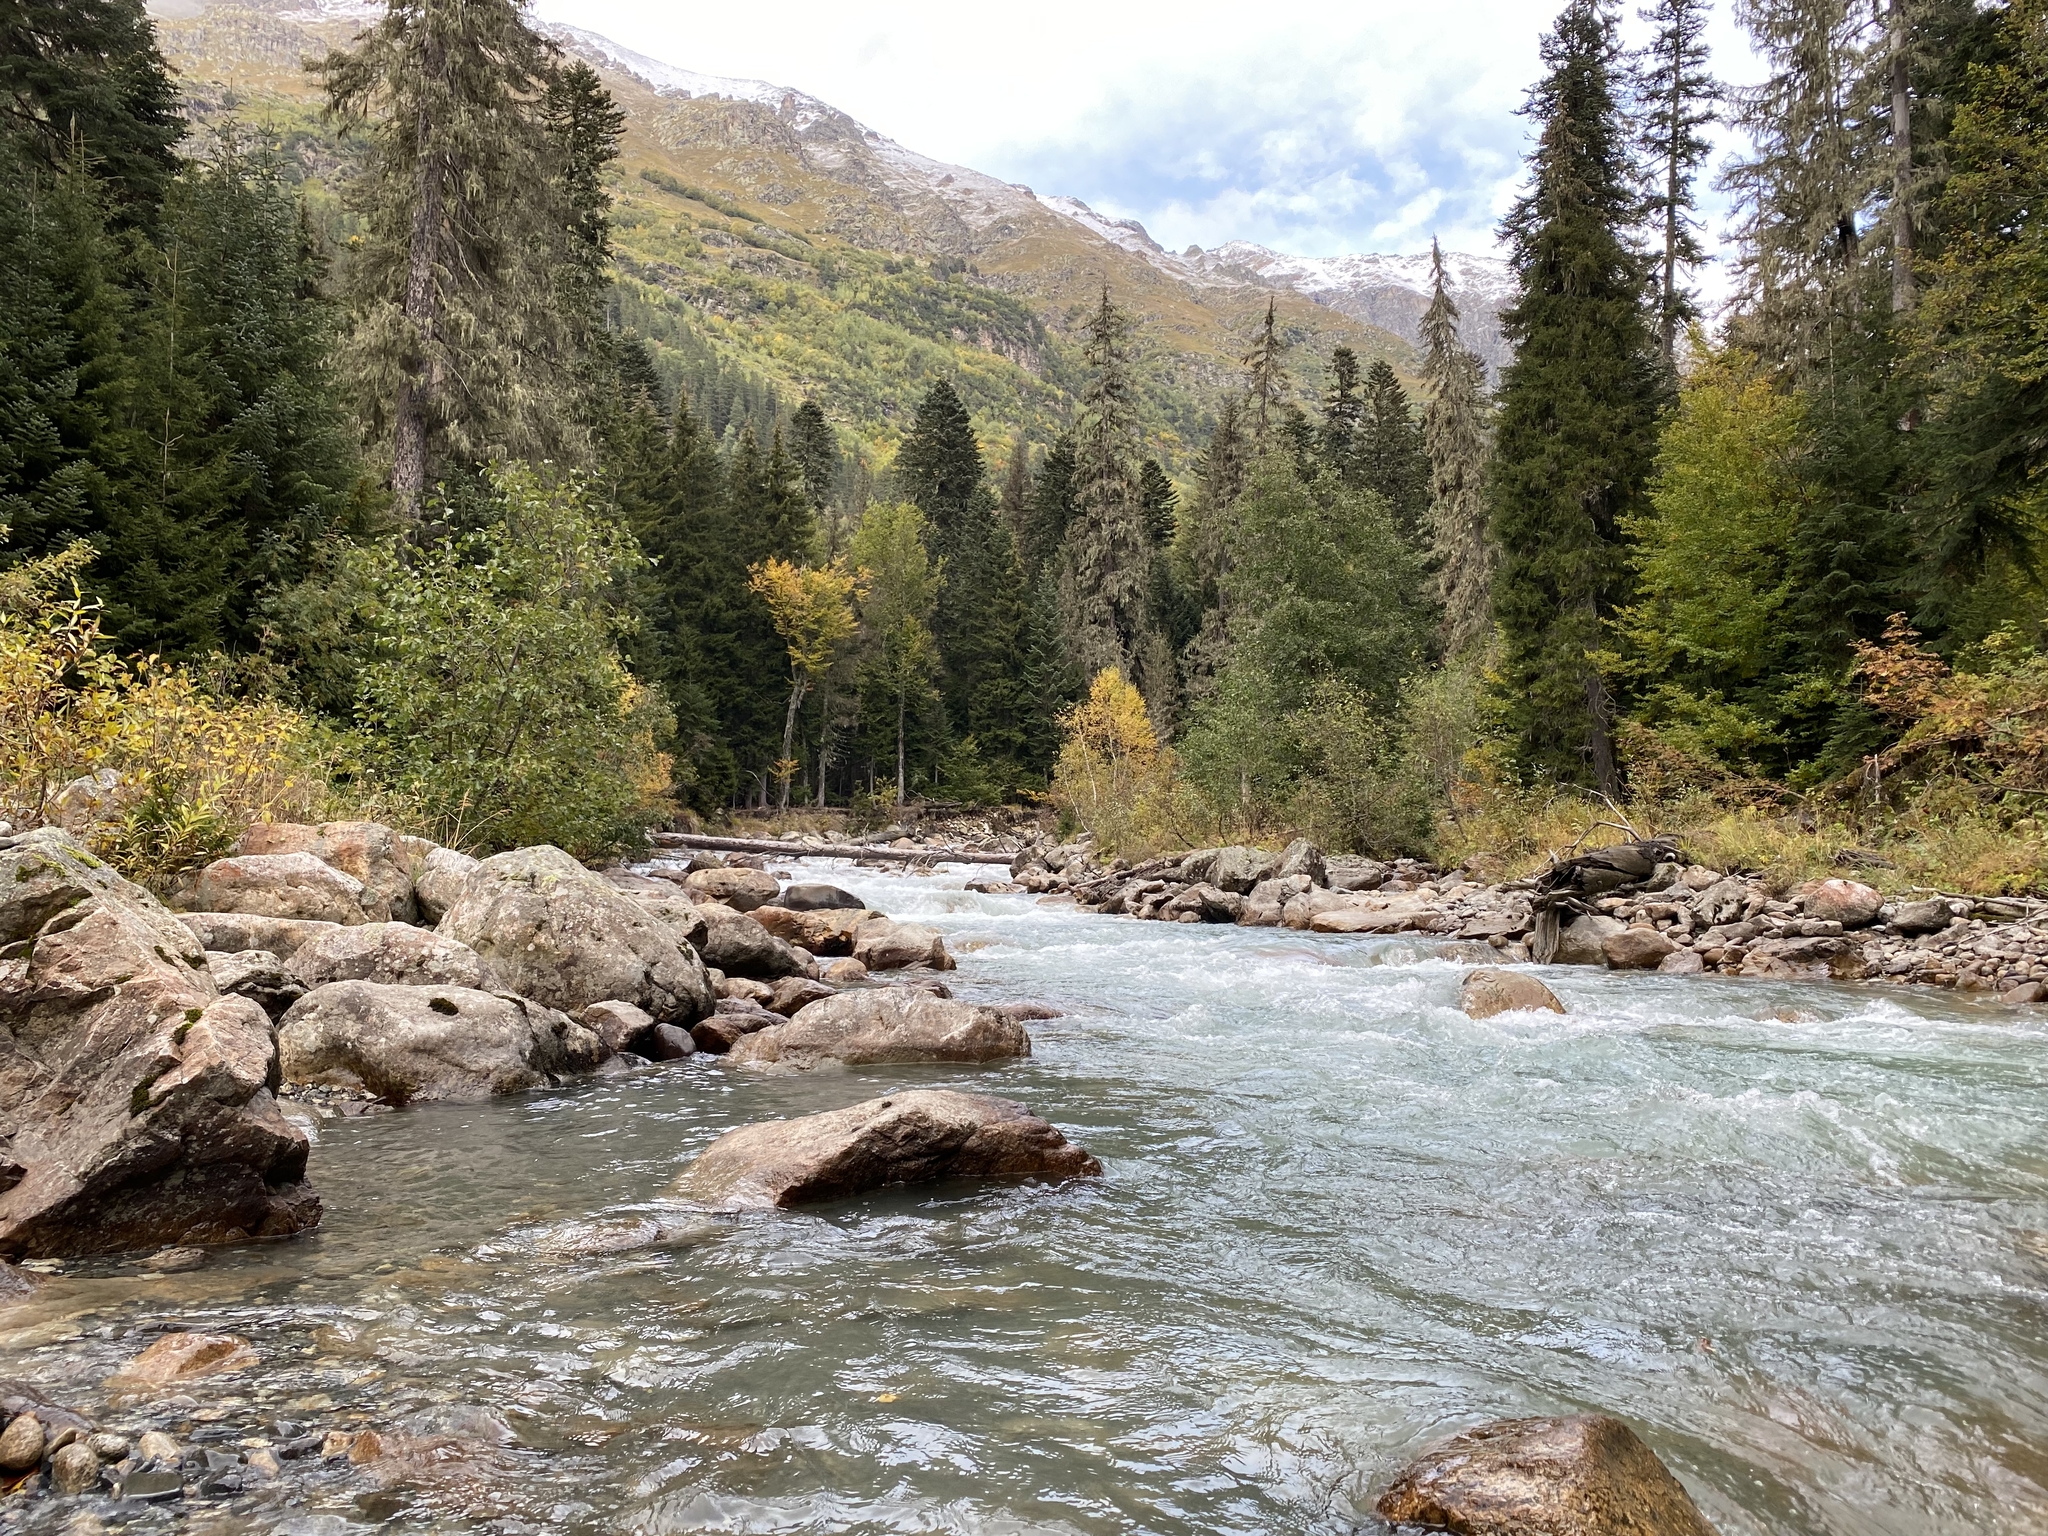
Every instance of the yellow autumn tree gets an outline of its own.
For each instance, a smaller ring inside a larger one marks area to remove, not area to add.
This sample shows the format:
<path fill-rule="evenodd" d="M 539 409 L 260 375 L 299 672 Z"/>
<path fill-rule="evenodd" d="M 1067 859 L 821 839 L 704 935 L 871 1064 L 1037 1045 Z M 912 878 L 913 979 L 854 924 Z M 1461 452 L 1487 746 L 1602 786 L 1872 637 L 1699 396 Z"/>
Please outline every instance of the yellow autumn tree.
<path fill-rule="evenodd" d="M 792 677 L 781 756 L 775 766 L 782 810 L 788 810 L 790 784 L 797 766 L 793 754 L 794 735 L 801 705 L 813 681 L 829 670 L 840 648 L 858 629 L 852 602 L 860 583 L 857 575 L 848 571 L 842 559 L 823 567 L 807 568 L 773 557 L 750 568 L 750 586 L 768 607 L 773 624 L 788 648 Z"/>
<path fill-rule="evenodd" d="M 1114 666 L 1097 672 L 1087 698 L 1060 718 L 1065 736 L 1051 791 L 1053 802 L 1084 830 L 1095 836 L 1099 849 L 1131 853 L 1144 851 L 1161 841 L 1169 815 L 1174 769 L 1172 753 L 1160 746 L 1141 693 Z"/>

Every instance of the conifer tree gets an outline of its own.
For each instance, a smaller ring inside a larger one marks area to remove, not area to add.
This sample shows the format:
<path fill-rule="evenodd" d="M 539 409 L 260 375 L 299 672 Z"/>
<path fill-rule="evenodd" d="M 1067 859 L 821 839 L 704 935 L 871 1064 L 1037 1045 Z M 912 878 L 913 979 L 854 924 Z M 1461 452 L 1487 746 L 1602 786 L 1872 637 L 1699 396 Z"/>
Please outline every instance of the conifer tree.
<path fill-rule="evenodd" d="M 812 399 L 805 399 L 792 416 L 789 430 L 790 450 L 803 480 L 806 496 L 815 513 L 821 518 L 826 517 L 836 489 L 840 466 L 840 457 L 836 437 L 820 406 Z"/>
<path fill-rule="evenodd" d="M 564 409 L 565 375 L 576 367 L 575 324 L 560 304 L 560 268 L 588 260 L 587 230 L 571 199 L 562 147 L 551 133 L 546 96 L 558 70 L 554 49 L 528 27 L 516 0 L 396 0 L 352 51 L 332 50 L 320 64 L 331 116 L 344 131 L 369 138 L 370 165 L 350 196 L 365 230 L 346 271 L 354 315 L 352 358 L 363 415 L 376 439 L 390 444 L 392 492 L 401 517 L 416 518 L 437 461 L 475 462 L 496 452 L 520 457 L 562 452 L 576 442 L 577 411 Z"/>
<path fill-rule="evenodd" d="M 1069 650 L 1077 667 L 1089 677 L 1111 666 L 1129 675 L 1148 626 L 1149 550 L 1139 489 L 1137 399 L 1131 359 L 1131 320 L 1112 300 L 1105 283 L 1097 308 L 1085 326 L 1084 357 L 1090 371 L 1075 432 L 1074 519 L 1066 535 L 1061 582 L 1062 609 Z"/>
<path fill-rule="evenodd" d="M 1139 499 L 1147 535 L 1155 546 L 1164 547 L 1172 543 L 1176 529 L 1176 510 L 1179 499 L 1178 493 L 1157 459 L 1148 457 L 1140 467 L 1139 486 Z"/>
<path fill-rule="evenodd" d="M 1432 298 L 1420 325 L 1425 354 L 1422 380 L 1430 393 L 1423 412 L 1423 435 L 1430 476 L 1428 518 L 1430 551 L 1442 613 L 1442 650 L 1455 657 L 1482 640 L 1491 627 L 1491 589 L 1494 560 L 1484 487 L 1488 445 L 1483 397 L 1483 365 L 1460 341 L 1457 329 L 1459 313 L 1447 289 L 1440 249 L 1432 242 Z"/>
<path fill-rule="evenodd" d="M 1021 433 L 1013 443 L 998 497 L 998 512 L 1011 533 L 1012 541 L 1020 559 L 1024 558 L 1031 525 L 1031 504 L 1033 484 L 1029 466 L 1029 448 Z"/>
<path fill-rule="evenodd" d="M 1376 358 L 1366 373 L 1354 446 L 1346 479 L 1381 496 L 1404 537 L 1414 540 L 1421 530 L 1429 500 L 1429 469 L 1421 432 L 1405 392 L 1388 361 Z"/>
<path fill-rule="evenodd" d="M 1596 659 L 1606 618 L 1625 591 L 1619 519 L 1635 511 L 1654 455 L 1661 372 L 1643 314 L 1644 263 L 1624 238 L 1636 215 L 1622 112 L 1615 95 L 1613 26 L 1595 0 L 1570 0 L 1542 47 L 1547 74 L 1532 90 L 1526 112 L 1539 125 L 1528 190 L 1503 221 L 1519 292 L 1502 321 L 1517 353 L 1503 380 L 1491 489 L 1493 530 L 1502 555 L 1493 601 L 1502 639 L 1500 703 L 1524 769 L 1591 781 L 1609 795 L 1619 791 L 1610 699 Z"/>
<path fill-rule="evenodd" d="M 1072 432 L 1063 432 L 1057 437 L 1042 460 L 1033 479 L 1028 512 L 1027 530 L 1020 542 L 1020 553 L 1028 577 L 1035 581 L 1039 573 L 1050 567 L 1063 544 L 1074 515 L 1075 450 Z"/>
<path fill-rule="evenodd" d="M 1269 434 L 1284 425 L 1289 383 L 1285 361 L 1286 343 L 1277 330 L 1276 298 L 1269 298 L 1268 307 L 1258 333 L 1244 359 L 1250 435 L 1255 450 L 1263 450 L 1268 444 Z"/>
<path fill-rule="evenodd" d="M 1687 275 L 1705 258 L 1698 236 L 1694 182 L 1713 145 L 1704 132 L 1716 119 L 1719 88 L 1708 69 L 1709 51 L 1705 35 L 1711 12 L 1710 0 L 1657 0 L 1638 14 L 1654 28 L 1654 37 L 1638 55 L 1641 144 L 1648 176 L 1644 210 L 1661 255 L 1657 304 L 1660 348 L 1667 369 L 1675 368 L 1677 336 L 1698 314 L 1694 295 L 1686 286 Z"/>
<path fill-rule="evenodd" d="M 1339 345 L 1333 350 L 1330 371 L 1331 383 L 1324 396 L 1323 419 L 1318 437 L 1318 453 L 1324 465 L 1339 476 L 1350 474 L 1363 407 L 1361 396 L 1361 377 L 1356 354 L 1349 346 Z"/>
<path fill-rule="evenodd" d="M 951 727 L 961 729 L 975 709 L 975 698 L 1010 661 L 1006 648 L 1012 638 L 995 633 L 987 620 L 1008 571 L 983 457 L 968 412 L 950 383 L 942 379 L 930 386 L 896 459 L 895 478 L 900 491 L 924 513 L 931 551 L 943 572 L 933 626 L 942 668 L 942 692 Z"/>

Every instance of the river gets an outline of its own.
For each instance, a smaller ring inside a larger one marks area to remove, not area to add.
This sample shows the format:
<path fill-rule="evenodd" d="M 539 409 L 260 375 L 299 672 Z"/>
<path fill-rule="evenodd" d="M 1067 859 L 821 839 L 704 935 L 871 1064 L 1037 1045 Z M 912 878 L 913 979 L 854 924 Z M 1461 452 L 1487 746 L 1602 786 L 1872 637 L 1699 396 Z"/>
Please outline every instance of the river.
<path fill-rule="evenodd" d="M 1925 991 L 1555 971 L 1569 1015 L 1470 1020 L 1454 1007 L 1461 966 L 1414 942 L 1135 922 L 962 891 L 962 874 L 894 878 L 833 867 L 813 871 L 949 933 L 962 998 L 1050 1001 L 1069 1015 L 1035 1025 L 1032 1060 L 999 1069 L 749 1075 L 708 1058 L 541 1095 L 321 1123 L 311 1171 L 328 1211 L 315 1238 L 219 1255 L 194 1274 L 144 1278 L 130 1265 L 76 1265 L 41 1298 L 0 1318 L 0 1369 L 96 1410 L 95 1383 L 166 1326 L 242 1333 L 264 1362 L 150 1411 L 177 1435 L 220 1447 L 365 1425 L 443 1441 L 439 1450 L 361 1468 L 312 1457 L 217 1501 L 121 1510 L 122 1527 L 335 1536 L 380 1525 L 505 1532 L 1335 1533 L 1369 1529 L 1375 1490 L 1429 1440 L 1487 1417 L 1604 1408 L 1634 1423 L 1726 1536 L 1941 1536 L 2048 1531 L 2048 1029 L 2041 1017 Z M 1105 1179 L 1069 1185 L 898 1191 L 808 1213 L 677 1219 L 657 1199 L 678 1168 L 732 1126 L 837 1106 L 909 1083 L 966 1086 L 1018 1098 L 1103 1159 Z M 40 1500 L 25 1528 L 64 1530 L 63 1501 Z"/>

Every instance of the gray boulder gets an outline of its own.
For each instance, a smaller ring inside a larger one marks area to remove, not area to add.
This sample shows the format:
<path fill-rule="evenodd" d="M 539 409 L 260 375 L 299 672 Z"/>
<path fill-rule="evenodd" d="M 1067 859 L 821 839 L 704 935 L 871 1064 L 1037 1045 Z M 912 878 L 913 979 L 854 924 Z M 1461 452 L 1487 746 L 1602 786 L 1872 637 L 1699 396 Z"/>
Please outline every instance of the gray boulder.
<path fill-rule="evenodd" d="M 1883 905 L 1883 896 L 1871 886 L 1838 877 L 1806 884 L 1799 892 L 1799 904 L 1808 917 L 1823 921 L 1838 921 L 1847 929 L 1865 927 L 1876 919 Z"/>
<path fill-rule="evenodd" d="M 701 950 L 707 963 L 732 976 L 771 980 L 787 976 L 811 974 L 812 962 L 788 942 L 772 934 L 750 915 L 740 913 L 720 903 L 707 903 L 696 909 L 696 915 L 707 925 Z"/>
<path fill-rule="evenodd" d="M 306 991 L 338 981 L 358 980 L 387 985 L 479 989 L 485 986 L 482 959 L 469 946 L 431 931 L 400 922 L 384 922 L 337 928 L 302 945 L 289 960 L 289 969 Z"/>
<path fill-rule="evenodd" d="M 1053 1179 L 1100 1176 L 1100 1162 L 1014 1101 L 947 1090 L 908 1090 L 830 1112 L 740 1128 L 718 1138 L 680 1176 L 671 1190 L 676 1197 L 718 1210 L 787 1208 L 845 1198 L 879 1188 L 964 1178 Z"/>
<path fill-rule="evenodd" d="M 178 915 L 182 923 L 209 953 L 238 953 L 248 951 L 265 951 L 287 960 L 303 945 L 326 934 L 339 931 L 342 925 L 321 921 L 267 917 L 241 913 L 189 912 Z"/>
<path fill-rule="evenodd" d="M 1892 932 L 1905 936 L 1916 936 L 1938 932 L 1947 927 L 1953 917 L 1947 902 L 1939 899 L 1930 899 L 1922 901 L 1902 903 L 1897 906 L 1888 924 Z"/>
<path fill-rule="evenodd" d="M 851 954 L 871 971 L 885 971 L 917 966 L 943 971 L 955 968 L 955 962 L 946 949 L 940 931 L 926 925 L 896 922 L 885 917 L 862 922 L 854 931 Z"/>
<path fill-rule="evenodd" d="M 790 884 L 775 901 L 777 905 L 798 912 L 824 911 L 837 909 L 860 910 L 867 909 L 865 902 L 851 893 L 830 884 Z"/>
<path fill-rule="evenodd" d="M 272 1098 L 278 1061 L 270 1022 L 256 1002 L 219 995 L 193 933 L 147 892 L 123 879 L 61 831 L 41 830 L 0 840 L 0 953 L 17 957 L 0 960 L 0 1257 L 47 1257 L 222 1242 L 288 1234 L 317 1224 L 320 1201 L 304 1180 L 308 1138 L 283 1118 Z"/>
<path fill-rule="evenodd" d="M 370 920 L 364 905 L 364 883 L 305 851 L 279 854 L 239 855 L 214 861 L 202 870 L 187 906 L 190 910 L 357 924 Z"/>
<path fill-rule="evenodd" d="M 1559 927 L 1554 954 L 1548 957 L 1548 963 L 1586 965 L 1605 965 L 1607 958 L 1605 946 L 1608 939 L 1625 931 L 1625 924 L 1612 917 L 1595 914 L 1579 915 Z"/>
<path fill-rule="evenodd" d="M 1305 877 L 1313 887 L 1327 885 L 1327 863 L 1323 850 L 1307 839 L 1298 837 L 1286 847 L 1281 854 L 1274 878 Z"/>
<path fill-rule="evenodd" d="M 209 952 L 206 957 L 214 983 L 222 994 L 245 997 L 257 1003 L 271 1019 L 279 1018 L 307 989 L 276 954 L 262 950 L 246 950 L 232 953 Z"/>
<path fill-rule="evenodd" d="M 480 957 L 486 985 L 567 1012 L 577 1012 L 595 1001 L 631 1001 L 661 1022 L 689 1022 L 709 1012 L 713 997 L 702 959 L 674 929 L 560 849 L 544 846 L 504 852 L 480 863 L 435 931 L 467 946 Z"/>
<path fill-rule="evenodd" d="M 364 821 L 342 821 L 319 824 L 259 823 L 248 828 L 237 845 L 238 856 L 263 856 L 305 853 L 358 881 L 362 887 L 361 905 L 369 921 L 411 920 L 416 912 L 414 889 L 415 867 L 434 845 L 396 832 L 386 825 Z"/>
<path fill-rule="evenodd" d="M 808 1005 L 786 1022 L 780 1022 L 742 1040 L 730 1053 L 734 1063 L 804 1070 L 832 1061 L 849 1065 L 931 1062 L 989 1062 L 1029 1056 L 1030 1039 L 1022 1024 L 993 1009 L 941 998 L 915 988 L 873 988 L 845 992 Z"/>
<path fill-rule="evenodd" d="M 1715 1536 L 1683 1486 L 1624 1423 L 1606 1415 L 1497 1421 L 1468 1430 L 1431 1449 L 1398 1475 L 1376 1503 L 1377 1514 L 1397 1527 L 1459 1532 L 1467 1536 Z"/>
<path fill-rule="evenodd" d="M 1371 859 L 1345 856 L 1326 860 L 1326 883 L 1333 890 L 1360 892 L 1378 890 L 1390 876 L 1390 866 Z"/>
<path fill-rule="evenodd" d="M 480 861 L 456 850 L 436 845 L 429 848 L 416 870 L 414 880 L 415 897 L 420 923 L 430 925 L 437 924 L 457 901 L 470 876 L 477 868 Z"/>
<path fill-rule="evenodd" d="M 1273 878 L 1280 873 L 1280 858 L 1269 851 L 1236 844 L 1217 851 L 1207 882 L 1225 891 L 1241 895 L 1247 893 L 1264 880 Z"/>
<path fill-rule="evenodd" d="M 423 988 L 345 981 L 319 987 L 293 1006 L 278 1028 L 278 1045 L 284 1076 L 291 1082 L 360 1088 L 395 1106 L 424 1101 L 468 1101 L 545 1086 L 594 1070 L 608 1054 L 598 1035 L 557 1010 L 520 998 L 461 988 Z"/>

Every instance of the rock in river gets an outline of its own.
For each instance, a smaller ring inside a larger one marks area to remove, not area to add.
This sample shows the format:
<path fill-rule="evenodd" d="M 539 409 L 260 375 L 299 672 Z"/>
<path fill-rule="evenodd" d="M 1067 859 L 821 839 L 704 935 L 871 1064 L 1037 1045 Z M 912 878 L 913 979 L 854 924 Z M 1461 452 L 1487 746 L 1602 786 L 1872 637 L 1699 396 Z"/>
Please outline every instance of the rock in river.
<path fill-rule="evenodd" d="M 1664 960 L 1676 951 L 1677 946 L 1669 937 L 1653 928 L 1631 926 L 1603 940 L 1602 951 L 1608 967 L 1617 970 L 1653 970 L 1659 968 Z"/>
<path fill-rule="evenodd" d="M 606 999 L 632 1002 L 660 1021 L 687 1024 L 709 1013 L 713 998 L 702 960 L 674 929 L 559 848 L 540 846 L 498 854 L 481 862 L 439 924 L 438 934 L 465 944 L 480 956 L 486 985 L 571 1013 Z"/>
<path fill-rule="evenodd" d="M 765 872 L 743 868 L 698 869 L 685 877 L 683 884 L 700 901 L 717 901 L 741 913 L 775 901 L 780 889 L 780 883 Z"/>
<path fill-rule="evenodd" d="M 863 910 L 867 905 L 859 898 L 839 887 L 821 883 L 791 884 L 781 895 L 779 904 L 788 909 L 800 912 L 835 910 Z"/>
<path fill-rule="evenodd" d="M 1064 1178 L 1100 1175 L 1100 1162 L 1019 1104 L 998 1098 L 947 1090 L 904 1091 L 831 1112 L 744 1127 L 721 1135 L 679 1178 L 671 1191 L 678 1197 L 717 1209 L 784 1208 L 843 1198 L 877 1188 L 955 1178 Z"/>
<path fill-rule="evenodd" d="M 805 1006 L 791 1019 L 749 1035 L 734 1046 L 728 1059 L 739 1064 L 805 1069 L 834 1061 L 848 1065 L 925 1062 L 987 1062 L 1029 1056 L 1030 1039 L 1022 1024 L 993 1009 L 937 997 L 915 988 L 874 988 L 846 992 Z"/>
<path fill-rule="evenodd" d="M 750 915 L 738 913 L 719 903 L 706 903 L 694 911 L 706 924 L 702 950 L 705 961 L 730 975 L 769 980 L 795 975 L 808 975 L 812 964 L 795 946 L 771 933 Z"/>
<path fill-rule="evenodd" d="M 935 970 L 951 970 L 955 965 L 938 930 L 927 925 L 897 922 L 886 918 L 876 918 L 860 924 L 854 933 L 851 954 L 871 971 L 883 971 L 922 965 Z"/>
<path fill-rule="evenodd" d="M 1565 1007 L 1548 986 L 1535 976 L 1522 972 L 1482 967 L 1469 973 L 1461 985 L 1459 1003 L 1462 1010 L 1474 1019 L 1484 1019 L 1504 1012 L 1546 1010 L 1561 1014 L 1566 1012 Z"/>
<path fill-rule="evenodd" d="M 291 1082 L 360 1087 L 395 1106 L 417 1101 L 466 1101 L 535 1088 L 596 1069 L 607 1053 L 598 1035 L 553 1009 L 519 998 L 460 988 L 413 988 L 346 980 L 313 990 L 287 1013 L 277 1032 L 284 1073 Z"/>
<path fill-rule="evenodd" d="M 254 1001 L 218 995 L 195 936 L 147 892 L 123 879 L 60 831 L 44 830 L 0 840 L 0 952 L 33 939 L 32 953 L 0 963 L 0 1257 L 48 1257 L 288 1234 L 317 1223 L 320 1203 L 304 1179 L 308 1138 L 283 1118 L 271 1096 L 278 1064 L 270 1021 Z"/>
<path fill-rule="evenodd" d="M 1714 1536 L 1714 1532 L 1677 1479 L 1624 1423 L 1605 1414 L 1497 1421 L 1463 1432 L 1429 1451 L 1402 1472 L 1376 1503 L 1381 1517 L 1395 1524 L 1468 1536 Z"/>

